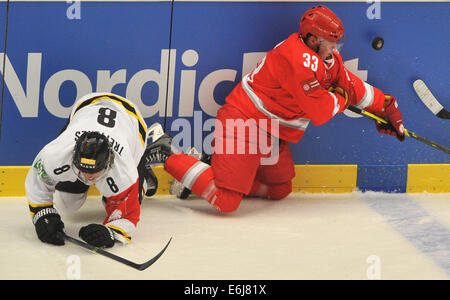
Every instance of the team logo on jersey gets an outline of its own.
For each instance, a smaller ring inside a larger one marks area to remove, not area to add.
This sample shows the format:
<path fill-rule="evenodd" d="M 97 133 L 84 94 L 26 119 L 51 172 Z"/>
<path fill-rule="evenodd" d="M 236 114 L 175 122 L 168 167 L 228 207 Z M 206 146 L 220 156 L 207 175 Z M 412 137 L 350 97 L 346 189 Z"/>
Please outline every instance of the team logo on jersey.
<path fill-rule="evenodd" d="M 42 158 L 40 158 L 35 162 L 36 163 L 32 166 L 36 169 L 38 177 L 45 183 L 50 184 L 53 182 L 46 172 L 44 166 L 42 162 Z"/>
<path fill-rule="evenodd" d="M 307 95 L 314 92 L 319 89 L 320 89 L 320 85 L 319 81 L 315 78 L 311 78 L 301 82 L 301 85 L 306 95 Z"/>

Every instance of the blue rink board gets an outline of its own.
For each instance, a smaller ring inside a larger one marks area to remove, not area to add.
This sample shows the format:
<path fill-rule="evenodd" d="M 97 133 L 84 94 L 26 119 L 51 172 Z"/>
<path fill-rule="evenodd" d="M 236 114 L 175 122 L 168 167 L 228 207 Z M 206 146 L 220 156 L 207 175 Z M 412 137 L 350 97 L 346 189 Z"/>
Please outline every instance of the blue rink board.
<path fill-rule="evenodd" d="M 272 2 L 174 2 L 173 7 L 173 33 L 170 41 L 171 2 L 81 2 L 81 19 L 68 20 L 66 12 L 70 4 L 63 2 L 34 2 L 11 2 L 9 15 L 8 48 L 7 54 L 25 94 L 34 94 L 27 86 L 27 80 L 39 78 L 38 100 L 29 98 L 29 103 L 22 104 L 23 108 L 38 103 L 37 116 L 24 117 L 13 99 L 9 85 L 5 87 L 3 112 L 2 135 L 0 143 L 0 165 L 29 165 L 38 151 L 56 136 L 66 119 L 51 112 L 48 107 L 52 100 L 44 101 L 44 89 L 50 94 L 58 94 L 61 107 L 70 108 L 80 90 L 90 91 L 88 86 L 77 87 L 73 81 L 64 81 L 56 92 L 47 82 L 60 71 L 75 70 L 80 77 L 89 79 L 91 91 L 96 91 L 100 73 L 107 71 L 118 76 L 127 73 L 110 91 L 124 96 L 136 95 L 130 91 L 140 91 L 142 111 L 151 111 L 150 107 L 160 104 L 160 110 L 143 115 L 148 124 L 158 121 L 164 123 L 166 94 L 172 97 L 170 115 L 166 120 L 167 128 L 179 116 L 181 75 L 183 71 L 195 71 L 194 100 L 192 111 L 202 111 L 199 101 L 199 87 L 206 77 L 219 70 L 230 70 L 234 77 L 218 81 L 211 96 L 218 105 L 223 105 L 226 96 L 242 78 L 243 58 L 245 53 L 268 51 L 298 28 L 299 16 L 314 3 Z M 450 28 L 448 21 L 450 6 L 449 2 L 381 3 L 381 19 L 368 20 L 366 13 L 370 4 L 363 2 L 324 3 L 337 13 L 344 23 L 346 35 L 344 48 L 342 52 L 344 60 L 359 59 L 358 70 L 368 70 L 368 82 L 388 93 L 397 96 L 403 115 L 406 128 L 444 145 L 450 146 L 449 121 L 436 118 L 415 95 L 412 84 L 415 79 L 422 78 L 445 107 L 450 107 L 447 91 L 450 75 L 450 58 L 441 51 L 450 48 Z M 310 125 L 303 139 L 291 148 L 296 164 L 356 164 L 360 166 L 405 166 L 412 163 L 450 163 L 449 156 L 412 139 L 400 143 L 394 138 L 377 134 L 373 122 L 363 119 L 355 119 L 341 115 L 321 126 Z M 168 64 L 163 55 L 170 43 L 173 51 L 173 85 L 161 76 L 159 83 L 149 79 L 140 87 L 129 83 L 135 74 L 144 70 L 153 70 L 155 76 L 167 74 Z M 32 53 L 41 53 L 40 69 L 29 70 L 31 75 L 27 75 L 28 59 Z M 192 67 L 181 59 L 188 49 L 198 53 L 198 60 Z M 371 41 L 376 35 L 385 38 L 385 47 L 379 52 L 371 48 Z M 0 38 L 4 39 L 3 27 L 5 2 L 0 4 Z M 203 121 L 215 116 L 202 112 Z M 166 86 L 170 87 L 168 93 L 159 93 Z M 193 123 L 192 116 L 182 117 Z"/>

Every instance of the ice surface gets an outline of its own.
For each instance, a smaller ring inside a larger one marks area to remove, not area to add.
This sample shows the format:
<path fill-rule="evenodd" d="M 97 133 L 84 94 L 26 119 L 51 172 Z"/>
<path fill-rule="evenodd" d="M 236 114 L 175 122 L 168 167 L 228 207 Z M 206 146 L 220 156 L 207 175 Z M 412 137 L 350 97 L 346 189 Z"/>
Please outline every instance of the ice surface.
<path fill-rule="evenodd" d="M 172 242 L 160 259 L 145 271 L 138 271 L 72 244 L 59 247 L 42 243 L 37 239 L 25 198 L 0 198 L 0 279 L 184 279 L 188 280 L 203 279 L 369 279 L 373 278 L 390 279 L 450 279 L 450 194 L 395 194 L 354 192 L 350 194 L 292 194 L 288 198 L 277 201 L 249 198 L 244 199 L 237 211 L 230 214 L 219 214 L 203 199 L 180 200 L 168 195 L 144 200 L 141 211 L 141 220 L 131 243 L 126 246 L 117 245 L 107 251 L 139 263 L 146 261 L 158 253 L 172 236 Z M 80 226 L 104 220 L 105 214 L 100 197 L 92 197 L 75 213 L 62 216 L 68 234 L 76 237 Z"/>

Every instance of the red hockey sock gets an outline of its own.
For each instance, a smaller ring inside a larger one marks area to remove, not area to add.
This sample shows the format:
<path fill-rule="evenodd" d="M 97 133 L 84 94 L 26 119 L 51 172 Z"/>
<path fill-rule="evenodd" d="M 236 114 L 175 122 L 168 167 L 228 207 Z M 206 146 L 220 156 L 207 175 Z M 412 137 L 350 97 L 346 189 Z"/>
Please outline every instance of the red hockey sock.
<path fill-rule="evenodd" d="M 207 199 L 211 188 L 209 183 L 213 182 L 213 175 L 211 166 L 193 157 L 182 153 L 178 153 L 170 156 L 165 162 L 164 169 L 177 180 L 193 192 Z"/>
<path fill-rule="evenodd" d="M 181 153 L 171 155 L 166 161 L 164 167 L 166 171 L 185 186 L 198 195 L 206 199 L 213 207 L 222 212 L 231 212 L 236 210 L 239 207 L 243 194 L 229 190 L 216 187 L 213 176 L 212 167 L 207 164 L 202 162 L 195 158 Z"/>

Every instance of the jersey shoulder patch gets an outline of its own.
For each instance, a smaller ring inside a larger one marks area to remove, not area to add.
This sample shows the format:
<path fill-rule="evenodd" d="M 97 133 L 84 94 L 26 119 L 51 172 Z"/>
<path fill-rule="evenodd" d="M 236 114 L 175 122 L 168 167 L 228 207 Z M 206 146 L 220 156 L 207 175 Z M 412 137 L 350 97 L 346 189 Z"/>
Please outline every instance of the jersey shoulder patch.
<path fill-rule="evenodd" d="M 49 175 L 47 173 L 44 166 L 43 159 L 40 157 L 34 162 L 32 167 L 36 169 L 36 173 L 39 178 L 45 183 L 48 184 L 52 184 L 53 182 L 53 181 Z"/>
<path fill-rule="evenodd" d="M 321 88 L 320 83 L 316 78 L 308 78 L 310 79 L 303 80 L 300 84 L 302 88 L 306 95 L 313 93 Z"/>

